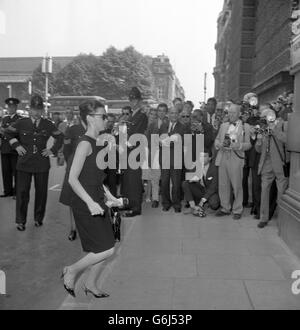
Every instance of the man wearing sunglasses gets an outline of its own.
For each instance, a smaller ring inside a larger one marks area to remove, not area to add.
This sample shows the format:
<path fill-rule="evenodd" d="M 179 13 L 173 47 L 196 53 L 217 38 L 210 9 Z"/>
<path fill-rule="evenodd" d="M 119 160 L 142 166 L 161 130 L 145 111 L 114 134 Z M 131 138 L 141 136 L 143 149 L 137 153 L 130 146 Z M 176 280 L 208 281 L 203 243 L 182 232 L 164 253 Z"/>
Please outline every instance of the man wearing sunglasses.
<path fill-rule="evenodd" d="M 186 109 L 184 109 L 180 114 L 180 120 L 181 124 L 183 124 L 186 128 L 190 127 L 191 123 L 191 113 Z"/>

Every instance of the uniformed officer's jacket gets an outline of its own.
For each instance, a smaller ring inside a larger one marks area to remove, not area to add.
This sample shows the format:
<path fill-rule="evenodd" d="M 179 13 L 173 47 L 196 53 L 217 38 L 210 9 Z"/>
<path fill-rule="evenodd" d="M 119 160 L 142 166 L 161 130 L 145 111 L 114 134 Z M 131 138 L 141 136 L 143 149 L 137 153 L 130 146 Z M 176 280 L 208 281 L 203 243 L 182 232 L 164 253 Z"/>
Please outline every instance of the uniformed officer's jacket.
<path fill-rule="evenodd" d="M 5 134 L 14 149 L 21 145 L 26 149 L 26 155 L 18 157 L 17 170 L 21 171 L 34 173 L 47 172 L 50 168 L 50 162 L 49 157 L 42 156 L 42 151 L 47 148 L 48 139 L 52 136 L 55 140 L 51 150 L 53 154 L 56 154 L 63 144 L 64 136 L 55 126 L 50 120 L 41 118 L 38 127 L 35 129 L 31 118 L 21 118 L 8 128 L 8 130 Z"/>
<path fill-rule="evenodd" d="M 65 134 L 63 152 L 66 161 L 75 153 L 78 141 L 79 141 L 80 137 L 84 135 L 86 131 L 82 124 L 77 124 L 79 125 L 74 125 L 66 129 Z"/>
<path fill-rule="evenodd" d="M 9 126 L 10 126 L 22 117 L 17 114 L 11 117 L 10 115 L 4 117 L 2 122 L 1 127 L 4 130 L 0 130 L 4 133 L 1 134 L 1 153 L 4 154 L 16 153 L 9 143 L 9 142 L 6 135 L 4 134 L 7 130 Z"/>
<path fill-rule="evenodd" d="M 148 124 L 148 119 L 146 115 L 147 114 L 142 113 L 141 109 L 139 109 L 131 118 L 130 122 L 131 122 L 130 126 L 128 128 L 128 137 L 129 137 L 135 134 L 145 134 Z"/>

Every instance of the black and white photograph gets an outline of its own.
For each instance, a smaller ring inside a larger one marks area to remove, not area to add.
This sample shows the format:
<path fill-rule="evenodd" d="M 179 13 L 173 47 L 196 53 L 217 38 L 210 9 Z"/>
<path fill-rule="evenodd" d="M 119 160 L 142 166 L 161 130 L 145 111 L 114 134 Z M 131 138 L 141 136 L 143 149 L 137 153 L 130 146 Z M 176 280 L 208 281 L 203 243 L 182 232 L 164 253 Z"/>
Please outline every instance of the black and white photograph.
<path fill-rule="evenodd" d="M 199 320 L 196 311 L 223 310 L 300 310 L 300 0 L 0 0 L 0 310 L 84 310 L 103 311 L 98 325 L 134 328 L 194 327 Z"/>

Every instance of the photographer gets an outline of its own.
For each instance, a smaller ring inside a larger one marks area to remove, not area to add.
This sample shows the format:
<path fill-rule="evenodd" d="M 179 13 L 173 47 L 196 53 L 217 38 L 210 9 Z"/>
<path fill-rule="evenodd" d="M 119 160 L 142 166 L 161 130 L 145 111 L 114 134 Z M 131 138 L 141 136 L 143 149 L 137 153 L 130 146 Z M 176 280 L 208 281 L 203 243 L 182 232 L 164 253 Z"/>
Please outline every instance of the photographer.
<path fill-rule="evenodd" d="M 258 171 L 258 154 L 255 149 L 256 134 L 255 133 L 255 126 L 260 124 L 260 118 L 258 115 L 258 99 L 256 94 L 252 93 L 249 93 L 244 96 L 242 107 L 242 114 L 241 118 L 243 122 L 249 124 L 251 127 L 250 135 L 251 149 L 245 152 L 245 165 L 243 171 L 243 206 L 246 207 L 251 208 L 251 214 L 255 214 L 255 218 L 259 218 L 260 200 L 260 187 L 261 183 L 258 177 L 257 171 Z M 253 202 L 251 205 L 249 202 L 249 181 L 250 169 L 252 176 L 252 196 Z"/>
<path fill-rule="evenodd" d="M 230 215 L 231 210 L 232 208 L 234 220 L 240 220 L 243 212 L 243 188 L 242 184 L 243 174 L 243 170 L 245 159 L 245 152 L 251 148 L 250 137 L 250 126 L 247 124 L 243 124 L 241 120 L 240 121 L 241 106 L 232 103 L 228 111 L 229 120 L 230 122 L 222 124 L 215 142 L 215 146 L 218 151 L 216 159 L 216 166 L 219 166 L 219 193 L 222 208 L 217 212 L 216 216 L 220 217 Z M 231 187 L 232 185 L 234 196 L 234 200 L 233 207 L 231 207 Z"/>
<path fill-rule="evenodd" d="M 261 221 L 258 226 L 260 228 L 267 226 L 269 219 L 269 212 L 270 190 L 274 179 L 276 179 L 278 194 L 277 198 L 280 200 L 288 186 L 288 179 L 287 166 L 282 166 L 288 161 L 285 145 L 287 141 L 287 123 L 280 118 L 276 120 L 276 115 L 274 111 L 269 109 L 262 112 L 262 117 L 266 116 L 267 122 L 267 127 L 257 135 L 256 150 L 261 155 L 258 172 L 261 176 L 262 183 L 261 190 Z"/>

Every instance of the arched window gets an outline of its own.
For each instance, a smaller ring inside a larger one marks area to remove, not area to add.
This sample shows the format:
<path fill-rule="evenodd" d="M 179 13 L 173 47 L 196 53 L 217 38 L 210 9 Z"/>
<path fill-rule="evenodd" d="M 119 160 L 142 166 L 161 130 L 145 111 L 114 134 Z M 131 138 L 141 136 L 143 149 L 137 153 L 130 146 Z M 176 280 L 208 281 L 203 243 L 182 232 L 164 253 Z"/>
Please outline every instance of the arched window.
<path fill-rule="evenodd" d="M 6 32 L 6 18 L 4 13 L 1 9 L 0 12 L 0 34 L 5 34 Z"/>

